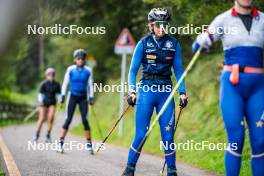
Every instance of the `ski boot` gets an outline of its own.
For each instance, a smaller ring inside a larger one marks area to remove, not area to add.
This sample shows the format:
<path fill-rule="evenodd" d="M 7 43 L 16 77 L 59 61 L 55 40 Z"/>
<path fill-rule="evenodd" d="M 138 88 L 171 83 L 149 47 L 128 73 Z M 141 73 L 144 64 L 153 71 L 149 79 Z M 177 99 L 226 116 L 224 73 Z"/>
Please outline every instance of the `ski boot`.
<path fill-rule="evenodd" d="M 168 167 L 167 170 L 167 176 L 177 176 L 177 171 L 176 167 Z"/>
<path fill-rule="evenodd" d="M 122 174 L 121 176 L 134 176 L 135 168 L 133 167 L 127 166 L 125 170 Z"/>
<path fill-rule="evenodd" d="M 64 153 L 64 147 L 63 149 L 64 141 L 63 140 L 59 140 L 58 144 L 57 145 L 57 152 L 60 153 Z"/>
<path fill-rule="evenodd" d="M 93 149 L 93 147 L 92 142 L 87 142 L 86 147 L 90 154 L 93 155 L 94 154 Z"/>
<path fill-rule="evenodd" d="M 45 142 L 47 143 L 51 143 L 52 141 L 51 142 L 51 137 L 49 133 L 48 135 L 47 133 Z"/>
<path fill-rule="evenodd" d="M 36 142 L 37 142 L 39 138 L 39 134 L 37 134 L 33 136 L 33 141 Z"/>

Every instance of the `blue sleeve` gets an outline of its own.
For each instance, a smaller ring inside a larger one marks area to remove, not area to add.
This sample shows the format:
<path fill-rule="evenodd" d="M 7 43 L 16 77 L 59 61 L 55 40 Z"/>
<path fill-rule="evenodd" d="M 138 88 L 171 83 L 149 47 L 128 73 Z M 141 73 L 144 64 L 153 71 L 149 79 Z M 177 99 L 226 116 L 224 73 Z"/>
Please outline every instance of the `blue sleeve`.
<path fill-rule="evenodd" d="M 141 41 L 139 41 L 135 49 L 133 54 L 131 63 L 129 72 L 128 77 L 129 92 L 136 92 L 136 76 L 138 71 L 140 67 L 143 56 L 143 45 Z"/>
<path fill-rule="evenodd" d="M 180 79 L 183 73 L 182 58 L 182 54 L 181 47 L 179 43 L 179 41 L 176 48 L 176 52 L 173 60 L 173 67 L 176 79 L 176 81 Z M 183 80 L 178 89 L 178 90 L 180 94 L 186 94 L 185 85 L 184 81 Z"/>

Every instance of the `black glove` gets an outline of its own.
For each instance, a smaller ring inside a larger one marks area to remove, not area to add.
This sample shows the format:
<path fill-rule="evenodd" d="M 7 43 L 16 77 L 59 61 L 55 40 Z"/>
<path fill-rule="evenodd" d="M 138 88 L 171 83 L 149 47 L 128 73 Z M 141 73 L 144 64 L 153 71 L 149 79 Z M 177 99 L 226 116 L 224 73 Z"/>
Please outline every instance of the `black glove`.
<path fill-rule="evenodd" d="M 180 100 L 179 105 L 182 109 L 186 107 L 188 103 L 188 98 L 187 97 L 185 98 L 180 98 Z"/>
<path fill-rule="evenodd" d="M 130 93 L 132 94 L 128 94 L 127 99 L 128 104 L 132 106 L 133 108 L 136 103 L 136 94 L 134 93 Z M 134 98 L 133 99 L 133 97 L 134 97 Z"/>
<path fill-rule="evenodd" d="M 61 98 L 60 103 L 63 104 L 65 100 L 65 95 L 61 95 Z"/>
<path fill-rule="evenodd" d="M 94 105 L 94 98 L 92 97 L 89 98 L 89 103 L 91 106 Z"/>

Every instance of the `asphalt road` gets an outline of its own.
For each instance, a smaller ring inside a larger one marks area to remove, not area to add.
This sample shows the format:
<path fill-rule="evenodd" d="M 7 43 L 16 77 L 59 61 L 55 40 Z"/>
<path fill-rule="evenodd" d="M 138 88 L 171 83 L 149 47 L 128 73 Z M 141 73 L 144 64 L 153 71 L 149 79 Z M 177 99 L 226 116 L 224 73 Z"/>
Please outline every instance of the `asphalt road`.
<path fill-rule="evenodd" d="M 42 133 L 40 140 L 38 143 L 39 150 L 33 150 L 32 136 L 35 130 L 35 124 L 26 124 L 28 125 L 14 126 L 5 128 L 0 131 L 6 144 L 11 152 L 20 172 L 22 176 L 41 176 L 45 175 L 52 176 L 74 176 L 72 175 L 81 176 L 120 176 L 125 166 L 127 158 L 128 149 L 108 144 L 105 145 L 106 149 L 98 154 L 92 156 L 85 150 L 79 150 L 75 147 L 71 150 L 66 151 L 63 155 L 54 151 L 50 144 L 48 150 L 43 150 L 45 137 L 46 125 L 43 126 Z M 159 171 L 164 161 L 161 157 L 148 155 L 149 154 L 142 154 L 138 164 L 136 176 L 159 176 Z M 213 174 L 182 163 L 177 162 L 178 174 L 180 176 L 209 176 Z M 62 113 L 57 113 L 54 130 L 52 134 L 53 142 L 59 137 L 60 126 L 62 125 L 64 118 Z M 66 139 L 67 144 L 71 141 L 75 144 L 79 143 L 81 149 L 81 144 L 86 141 L 81 137 L 69 134 Z M 75 117 L 73 121 L 73 125 L 79 122 L 79 117 Z"/>

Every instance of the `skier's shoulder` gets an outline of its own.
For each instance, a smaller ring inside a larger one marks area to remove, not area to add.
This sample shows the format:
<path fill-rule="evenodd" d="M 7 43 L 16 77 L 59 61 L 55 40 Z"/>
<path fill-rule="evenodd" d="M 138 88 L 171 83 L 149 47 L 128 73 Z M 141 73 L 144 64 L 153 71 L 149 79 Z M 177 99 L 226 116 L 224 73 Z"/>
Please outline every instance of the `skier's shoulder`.
<path fill-rule="evenodd" d="M 42 92 L 46 91 L 46 88 L 48 84 L 48 80 L 43 80 L 40 84 L 39 88 L 40 92 L 44 93 Z"/>
<path fill-rule="evenodd" d="M 87 72 L 91 73 L 92 71 L 92 70 L 89 66 L 85 65 L 84 68 Z"/>
<path fill-rule="evenodd" d="M 259 17 L 263 20 L 264 20 L 264 13 L 263 12 L 258 10 Z"/>
<path fill-rule="evenodd" d="M 76 69 L 77 66 L 74 64 L 67 67 L 67 72 L 71 72 L 72 70 Z"/>
<path fill-rule="evenodd" d="M 140 38 L 142 39 L 139 40 L 144 40 L 152 36 L 152 33 L 149 33 L 147 34 Z"/>
<path fill-rule="evenodd" d="M 152 34 L 150 33 L 146 35 L 141 38 L 138 43 L 143 42 L 145 42 L 152 37 Z"/>
<path fill-rule="evenodd" d="M 54 86 L 55 84 L 58 88 L 59 87 L 61 86 L 59 82 L 55 80 L 52 82 L 54 82 Z"/>
<path fill-rule="evenodd" d="M 222 22 L 226 20 L 227 20 L 232 17 L 232 9 L 230 9 L 218 15 L 214 18 L 214 21 Z"/>
<path fill-rule="evenodd" d="M 40 83 L 40 87 L 41 87 L 45 86 L 48 82 L 48 80 L 44 80 Z"/>

